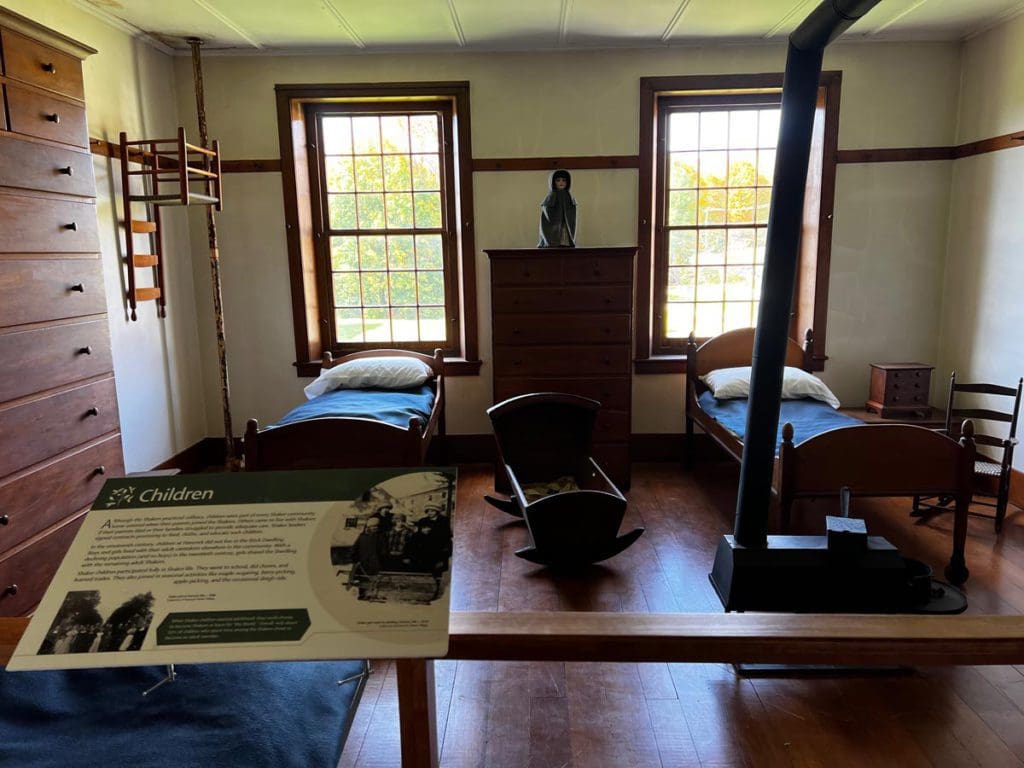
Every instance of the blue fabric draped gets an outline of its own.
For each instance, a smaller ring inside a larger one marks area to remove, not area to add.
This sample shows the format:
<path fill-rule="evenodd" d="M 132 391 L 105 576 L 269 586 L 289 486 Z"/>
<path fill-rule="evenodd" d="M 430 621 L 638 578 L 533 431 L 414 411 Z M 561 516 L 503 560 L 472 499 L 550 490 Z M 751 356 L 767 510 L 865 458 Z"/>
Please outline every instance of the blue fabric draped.
<path fill-rule="evenodd" d="M 430 383 L 418 387 L 402 390 L 374 389 L 342 389 L 329 392 L 314 398 L 293 409 L 273 426 L 278 426 L 316 418 L 331 417 L 355 417 L 372 419 L 407 428 L 412 417 L 419 417 L 425 422 L 429 420 L 435 397 L 434 385 Z"/>
<path fill-rule="evenodd" d="M 0 765 L 21 768 L 113 768 L 118 765 L 140 768 L 335 768 L 362 689 L 362 678 L 338 686 L 338 682 L 366 669 L 366 661 L 234 663 L 175 666 L 178 678 L 143 697 L 142 693 L 164 678 L 167 668 L 160 666 L 28 672 L 0 672 Z"/>

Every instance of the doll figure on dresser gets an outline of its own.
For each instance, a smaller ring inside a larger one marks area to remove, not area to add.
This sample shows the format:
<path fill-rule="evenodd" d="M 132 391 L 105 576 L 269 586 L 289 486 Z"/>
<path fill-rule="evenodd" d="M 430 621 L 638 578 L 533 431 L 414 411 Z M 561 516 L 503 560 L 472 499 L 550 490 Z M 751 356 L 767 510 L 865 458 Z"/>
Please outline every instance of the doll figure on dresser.
<path fill-rule="evenodd" d="M 541 203 L 540 236 L 538 247 L 575 247 L 577 216 L 577 203 L 570 191 L 571 185 L 571 176 L 567 170 L 556 170 L 549 176 L 549 192 Z"/>

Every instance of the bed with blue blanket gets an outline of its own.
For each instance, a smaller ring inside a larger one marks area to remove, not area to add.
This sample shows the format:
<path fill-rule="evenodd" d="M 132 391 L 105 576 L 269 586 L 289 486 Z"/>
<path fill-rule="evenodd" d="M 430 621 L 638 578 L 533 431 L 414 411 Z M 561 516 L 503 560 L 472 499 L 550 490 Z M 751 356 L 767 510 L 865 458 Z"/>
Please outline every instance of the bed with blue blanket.
<path fill-rule="evenodd" d="M 423 361 L 434 373 L 424 384 L 402 389 L 367 388 L 361 389 L 337 389 L 315 397 L 296 407 L 271 426 L 262 429 L 256 419 L 249 419 L 244 440 L 245 470 L 265 470 L 366 467 L 419 466 L 424 464 L 433 439 L 444 435 L 444 407 L 443 356 L 439 349 L 433 356 L 405 350 L 373 350 L 354 353 L 335 359 L 329 352 L 324 355 L 323 368 L 328 369 L 350 361 L 384 357 L 412 358 Z"/>
<path fill-rule="evenodd" d="M 854 496 L 950 496 L 957 500 L 953 538 L 953 553 L 945 575 L 956 584 L 968 578 L 964 555 L 974 456 L 973 426 L 965 423 L 964 436 L 958 442 L 939 432 L 904 424 L 863 424 L 816 400 L 794 399 L 781 402 L 778 439 L 772 491 L 777 503 L 781 531 L 788 531 L 792 506 L 798 497 L 838 497 L 841 487 L 848 486 Z M 692 336 L 687 349 L 685 416 L 688 454 L 692 462 L 695 425 L 701 428 L 737 462 L 741 461 L 747 409 L 746 398 L 716 399 L 701 378 L 714 371 L 751 365 L 755 330 L 749 328 L 726 332 L 698 346 Z M 811 334 L 805 347 L 789 339 L 785 365 L 809 371 Z"/>

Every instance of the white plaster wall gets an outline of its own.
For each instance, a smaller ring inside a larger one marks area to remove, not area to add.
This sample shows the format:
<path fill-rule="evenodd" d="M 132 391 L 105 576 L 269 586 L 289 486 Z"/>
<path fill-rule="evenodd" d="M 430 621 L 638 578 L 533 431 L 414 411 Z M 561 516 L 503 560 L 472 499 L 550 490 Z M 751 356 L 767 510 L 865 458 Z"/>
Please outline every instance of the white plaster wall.
<path fill-rule="evenodd" d="M 1024 146 L 965 158 L 954 161 L 939 359 L 943 399 L 946 392 L 945 378 L 955 369 L 959 379 L 1014 385 L 1024 373 L 1024 220 Z M 1024 130 L 1024 15 L 967 43 L 964 50 L 963 82 L 959 119 L 958 144 Z M 1024 469 L 1024 451 L 1017 451 L 1014 463 L 1017 470 Z"/>
<path fill-rule="evenodd" d="M 165 273 L 168 317 L 158 319 L 154 302 L 140 304 L 137 323 L 128 320 L 125 275 L 121 262 L 124 254 L 119 164 L 96 155 L 97 209 L 126 471 L 146 471 L 206 436 L 206 423 L 195 309 L 188 225 L 185 210 L 167 209 L 165 216 Z M 116 29 L 67 0 L 3 0 L 8 8 L 99 50 L 83 64 L 90 136 L 116 142 L 122 129 L 134 138 L 171 135 L 178 124 L 177 103 L 174 97 L 174 69 L 170 57 Z"/>
<path fill-rule="evenodd" d="M 470 80 L 474 155 L 480 157 L 635 154 L 638 150 L 639 78 L 644 76 L 782 71 L 785 49 L 777 44 L 561 53 L 204 57 L 205 83 L 210 133 L 221 140 L 227 158 L 278 158 L 274 84 L 302 83 Z M 833 309 L 829 316 L 829 378 L 849 406 L 864 402 L 868 363 L 897 356 L 935 360 L 935 307 L 940 303 L 949 181 L 949 168 L 943 163 L 912 168 L 842 169 L 837 193 Z M 273 173 L 228 178 L 227 207 L 220 220 L 225 306 L 236 434 L 245 418 L 273 421 L 298 402 L 303 381 L 295 378 L 280 179 Z M 840 146 L 845 148 L 927 146 L 953 142 L 960 47 L 939 43 L 837 44 L 829 49 L 824 67 L 844 70 Z M 480 341 L 484 366 L 479 377 L 452 379 L 448 423 L 452 434 L 488 432 L 484 410 L 491 398 L 488 266 L 483 249 L 534 245 L 538 204 L 545 187 L 546 172 L 474 174 Z M 580 241 L 594 246 L 636 243 L 637 182 L 636 171 L 592 171 L 574 173 L 574 188 L 581 205 Z M 634 433 L 679 432 L 682 427 L 681 376 L 634 376 Z M 179 114 L 193 115 L 190 63 L 177 61 Z M 198 309 L 204 315 L 205 234 L 193 232 Z M 216 376 L 205 377 L 208 433 L 221 433 Z M 216 371 L 211 324 L 200 321 L 204 371 Z M 864 319 L 878 292 L 914 301 L 888 305 Z M 906 330 L 897 349 L 884 329 L 893 323 Z M 907 267 L 890 269 L 896 258 L 907 260 Z"/>

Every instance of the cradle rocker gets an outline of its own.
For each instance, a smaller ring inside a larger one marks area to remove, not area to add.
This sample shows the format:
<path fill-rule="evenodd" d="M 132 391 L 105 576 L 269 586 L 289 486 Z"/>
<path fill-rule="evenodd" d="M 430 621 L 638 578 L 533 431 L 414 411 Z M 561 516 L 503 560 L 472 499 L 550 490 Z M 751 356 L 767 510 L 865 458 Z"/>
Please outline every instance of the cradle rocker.
<path fill-rule="evenodd" d="M 602 561 L 623 551 L 643 533 L 644 528 L 637 528 L 623 535 L 617 535 L 626 510 L 626 500 L 589 454 L 593 430 L 600 402 L 564 393 L 534 393 L 511 398 L 488 409 L 497 444 L 500 465 L 507 475 L 511 492 L 509 500 L 485 497 L 494 506 L 526 521 L 533 544 L 515 552 L 518 557 L 544 565 L 574 567 Z"/>

